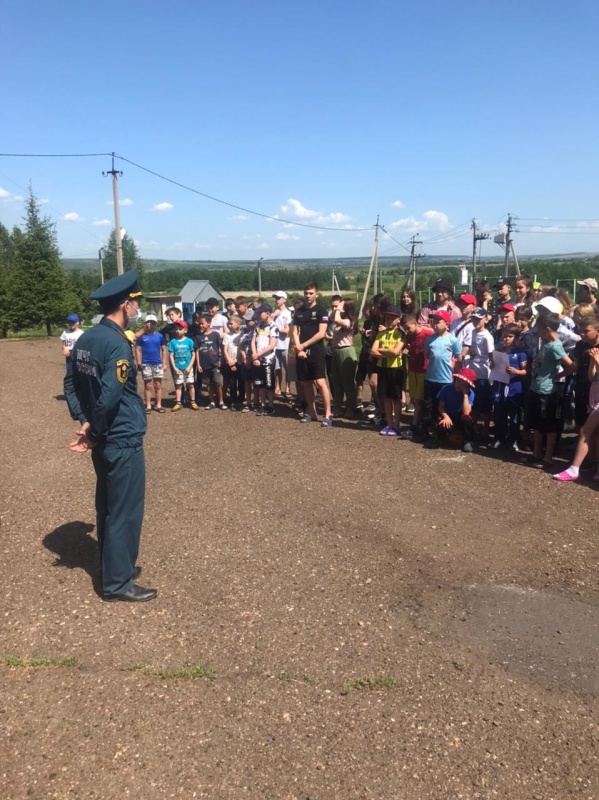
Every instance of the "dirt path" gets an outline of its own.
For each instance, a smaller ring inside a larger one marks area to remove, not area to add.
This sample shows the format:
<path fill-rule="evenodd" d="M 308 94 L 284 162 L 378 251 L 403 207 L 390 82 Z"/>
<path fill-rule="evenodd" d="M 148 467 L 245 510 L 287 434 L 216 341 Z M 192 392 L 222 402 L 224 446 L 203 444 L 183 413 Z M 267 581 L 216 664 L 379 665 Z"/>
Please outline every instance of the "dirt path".
<path fill-rule="evenodd" d="M 384 439 L 356 422 L 326 430 L 299 424 L 289 413 L 272 419 L 220 411 L 151 415 L 146 439 L 148 498 L 141 555 L 144 583 L 159 588 L 159 599 L 146 605 L 106 604 L 99 599 L 91 462 L 67 452 L 74 428 L 61 398 L 62 364 L 57 342 L 0 343 L 0 381 L 3 411 L 0 441 L 0 577 L 3 588 L 0 658 L 21 658 L 24 665 L 0 665 L 0 787 L 5 798 L 278 798 L 324 800 L 331 798 L 519 798 L 596 800 L 599 795 L 598 730 L 599 605 L 597 571 L 597 492 L 587 485 L 553 485 L 547 475 L 484 455 L 425 450 L 410 443 Z M 27 659 L 57 659 L 59 666 L 26 666 Z"/>

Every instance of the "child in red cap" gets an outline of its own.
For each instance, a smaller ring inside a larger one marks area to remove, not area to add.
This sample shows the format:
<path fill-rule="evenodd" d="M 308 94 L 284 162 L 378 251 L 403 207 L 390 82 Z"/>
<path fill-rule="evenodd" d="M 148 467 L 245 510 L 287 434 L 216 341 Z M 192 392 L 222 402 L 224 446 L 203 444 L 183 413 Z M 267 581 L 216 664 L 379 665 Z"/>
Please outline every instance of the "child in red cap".
<path fill-rule="evenodd" d="M 465 441 L 462 447 L 462 452 L 473 452 L 473 441 L 476 437 L 476 425 L 471 415 L 475 394 L 476 373 L 472 369 L 465 367 L 453 376 L 453 383 L 443 387 L 437 396 L 440 419 L 437 428 L 437 437 L 440 442 L 446 442 L 452 431 L 459 430 L 463 432 Z"/>

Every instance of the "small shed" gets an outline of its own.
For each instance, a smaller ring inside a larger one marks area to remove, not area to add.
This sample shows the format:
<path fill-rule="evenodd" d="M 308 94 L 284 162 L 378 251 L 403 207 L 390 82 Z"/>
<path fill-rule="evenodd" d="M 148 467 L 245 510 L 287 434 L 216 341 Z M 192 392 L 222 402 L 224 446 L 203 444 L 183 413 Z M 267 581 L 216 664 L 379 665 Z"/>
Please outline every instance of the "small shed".
<path fill-rule="evenodd" d="M 216 298 L 219 302 L 221 309 L 224 307 L 224 296 L 207 280 L 189 280 L 180 293 L 181 300 L 184 318 L 187 322 L 191 321 L 193 313 L 197 311 L 203 313 L 205 309 L 205 303 L 210 298 Z"/>
<path fill-rule="evenodd" d="M 145 298 L 147 300 L 149 308 L 149 313 L 153 314 L 157 317 L 159 321 L 166 321 L 166 309 L 173 307 L 183 310 L 181 295 L 146 295 Z"/>

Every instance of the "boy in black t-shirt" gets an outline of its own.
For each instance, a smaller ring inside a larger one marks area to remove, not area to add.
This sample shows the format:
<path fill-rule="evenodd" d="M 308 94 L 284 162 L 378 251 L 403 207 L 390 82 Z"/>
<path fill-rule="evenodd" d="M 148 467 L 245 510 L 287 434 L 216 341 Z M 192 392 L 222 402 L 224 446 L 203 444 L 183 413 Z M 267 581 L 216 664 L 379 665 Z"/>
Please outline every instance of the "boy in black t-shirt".
<path fill-rule="evenodd" d="M 202 333 L 194 338 L 198 374 L 201 378 L 203 385 L 207 386 L 209 395 L 209 403 L 206 409 L 210 410 L 216 408 L 215 399 L 221 410 L 228 410 L 223 401 L 223 393 L 222 389 L 223 379 L 220 371 L 221 361 L 221 336 L 215 331 L 211 331 L 211 318 L 203 314 L 198 322 Z"/>
<path fill-rule="evenodd" d="M 302 385 L 308 411 L 300 421 L 306 423 L 317 419 L 315 403 L 314 384 L 320 392 L 324 407 L 324 417 L 321 422 L 321 426 L 327 428 L 332 427 L 330 394 L 326 378 L 326 366 L 324 341 L 328 324 L 328 313 L 326 308 L 317 304 L 318 288 L 315 283 L 308 283 L 304 290 L 304 305 L 296 310 L 292 323 L 292 339 L 297 355 L 296 367 L 298 380 Z"/>

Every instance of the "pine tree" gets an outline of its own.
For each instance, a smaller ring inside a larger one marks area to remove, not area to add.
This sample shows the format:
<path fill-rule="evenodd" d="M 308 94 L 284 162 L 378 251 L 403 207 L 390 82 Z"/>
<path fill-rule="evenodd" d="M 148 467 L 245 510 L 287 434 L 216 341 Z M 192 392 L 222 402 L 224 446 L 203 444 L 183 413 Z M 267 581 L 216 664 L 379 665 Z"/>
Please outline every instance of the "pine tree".
<path fill-rule="evenodd" d="M 24 220 L 24 230 L 18 235 L 12 234 L 15 248 L 14 271 L 9 289 L 10 297 L 8 315 L 10 327 L 15 330 L 46 325 L 47 335 L 52 335 L 52 324 L 62 324 L 67 314 L 77 310 L 78 303 L 70 288 L 68 278 L 61 261 L 57 240 L 55 224 L 48 218 L 40 215 L 40 205 L 30 189 Z"/>
<path fill-rule="evenodd" d="M 10 324 L 9 314 L 10 300 L 10 288 L 14 263 L 14 243 L 10 231 L 0 222 L 0 337 L 6 338 Z"/>
<path fill-rule="evenodd" d="M 123 268 L 125 272 L 134 269 L 138 271 L 140 276 L 140 285 L 143 272 L 143 266 L 135 242 L 126 232 L 121 241 L 123 258 Z M 111 233 L 107 244 L 104 249 L 103 261 L 104 279 L 107 280 L 117 275 L 116 249 L 116 243 L 115 230 L 113 229 Z"/>

